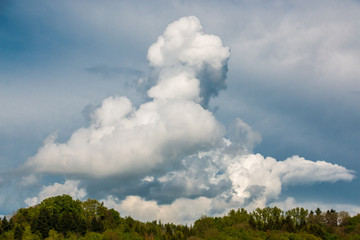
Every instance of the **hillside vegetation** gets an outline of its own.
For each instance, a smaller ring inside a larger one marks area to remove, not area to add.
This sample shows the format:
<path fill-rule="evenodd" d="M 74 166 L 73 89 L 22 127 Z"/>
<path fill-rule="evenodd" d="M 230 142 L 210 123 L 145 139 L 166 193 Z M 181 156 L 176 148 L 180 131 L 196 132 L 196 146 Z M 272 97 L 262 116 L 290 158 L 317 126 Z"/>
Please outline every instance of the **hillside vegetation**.
<path fill-rule="evenodd" d="M 193 226 L 176 225 L 171 223 L 163 223 L 155 221 L 145 223 L 135 220 L 130 217 L 121 217 L 119 213 L 113 209 L 109 209 L 95 199 L 89 199 L 85 201 L 74 200 L 68 195 L 46 198 L 39 204 L 32 207 L 19 209 L 10 219 L 4 218 L 0 220 L 0 239 L 24 239 L 28 240 L 39 239 L 57 240 L 64 239 L 102 239 L 106 240 L 129 239 L 187 239 L 191 240 L 202 239 L 285 239 L 360 239 L 360 214 L 351 218 L 348 213 L 331 210 L 323 212 L 318 208 L 315 212 L 300 208 L 295 208 L 286 212 L 276 207 L 267 207 L 249 212 L 244 209 L 232 210 L 224 217 L 202 217 L 196 221 Z"/>

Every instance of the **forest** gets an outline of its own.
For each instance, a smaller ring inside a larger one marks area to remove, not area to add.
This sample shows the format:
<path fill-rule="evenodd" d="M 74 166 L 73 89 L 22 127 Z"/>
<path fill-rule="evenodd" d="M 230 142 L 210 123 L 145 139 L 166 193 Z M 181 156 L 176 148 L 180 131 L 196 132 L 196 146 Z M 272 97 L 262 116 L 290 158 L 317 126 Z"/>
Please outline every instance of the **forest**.
<path fill-rule="evenodd" d="M 0 239 L 20 239 L 33 240 L 42 239 L 51 240 L 71 239 L 78 240 L 82 239 L 105 240 L 132 239 L 186 239 L 190 240 L 205 239 L 272 239 L 276 240 L 295 239 L 307 239 L 311 240 L 322 239 L 360 239 L 360 214 L 351 217 L 347 212 L 338 212 L 332 209 L 324 211 L 318 208 L 314 211 L 301 208 L 296 208 L 286 211 L 274 207 L 258 208 L 251 212 L 244 209 L 231 210 L 227 215 L 220 217 L 214 217 L 202 216 L 190 226 L 165 223 L 155 220 L 151 222 L 143 222 L 135 220 L 129 216 L 123 217 L 114 209 L 109 209 L 97 200 L 89 199 L 85 201 L 75 200 L 69 195 L 62 195 L 45 199 L 39 204 L 32 207 L 18 209 L 8 220 L 7 217 L 0 218 Z"/>

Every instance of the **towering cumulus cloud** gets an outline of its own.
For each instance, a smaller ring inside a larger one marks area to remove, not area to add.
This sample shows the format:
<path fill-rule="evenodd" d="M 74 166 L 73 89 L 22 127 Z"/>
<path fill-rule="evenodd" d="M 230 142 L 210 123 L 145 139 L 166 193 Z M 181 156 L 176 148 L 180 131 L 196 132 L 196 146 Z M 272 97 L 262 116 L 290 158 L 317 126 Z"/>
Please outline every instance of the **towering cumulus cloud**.
<path fill-rule="evenodd" d="M 103 100 L 102 105 L 91 114 L 91 125 L 87 128 L 82 128 L 75 131 L 66 143 L 56 143 L 56 136 L 48 137 L 36 155 L 28 159 L 25 165 L 26 168 L 39 173 L 60 175 L 77 180 L 68 180 L 63 184 L 55 184 L 44 188 L 37 197 L 27 198 L 27 204 L 37 202 L 54 189 L 64 189 L 82 196 L 96 196 L 102 198 L 105 203 L 117 209 L 124 215 L 131 215 L 142 220 L 162 219 L 166 221 L 189 222 L 203 214 L 219 214 L 231 208 L 265 206 L 278 198 L 284 185 L 293 185 L 318 182 L 351 181 L 354 177 L 353 172 L 343 167 L 322 161 L 313 162 L 300 157 L 294 156 L 282 161 L 252 153 L 252 147 L 261 140 L 261 136 L 252 130 L 250 126 L 238 118 L 232 132 L 226 134 L 225 129 L 208 109 L 209 100 L 225 87 L 227 64 L 230 54 L 229 48 L 223 46 L 221 39 L 217 36 L 205 34 L 197 17 L 184 17 L 170 24 L 165 31 L 149 49 L 148 60 L 158 77 L 155 85 L 150 88 L 147 93 L 151 100 L 135 108 L 127 97 L 114 96 Z M 99 187 L 103 196 L 95 195 Z M 82 189 L 76 187 L 81 183 Z"/>
<path fill-rule="evenodd" d="M 199 21 L 196 17 L 187 17 L 179 20 L 169 25 L 163 35 L 159 36 L 157 41 L 149 48 L 148 57 L 151 65 L 162 69 L 160 73 L 158 84 L 148 91 L 151 97 L 162 99 L 167 98 L 181 98 L 190 99 L 196 102 L 200 102 L 205 108 L 208 104 L 210 97 L 216 96 L 219 90 L 225 88 L 225 81 L 227 70 L 227 61 L 230 55 L 228 46 L 223 48 L 221 39 L 217 36 L 202 33 L 202 27 Z"/>
<path fill-rule="evenodd" d="M 112 175 L 138 176 L 151 171 L 165 169 L 169 164 L 176 165 L 183 156 L 196 153 L 200 149 L 208 149 L 214 147 L 221 139 L 224 132 L 223 128 L 209 111 L 202 107 L 208 103 L 209 97 L 216 94 L 218 90 L 224 87 L 226 63 L 230 55 L 228 47 L 224 47 L 219 37 L 203 33 L 199 20 L 195 17 L 185 17 L 169 25 L 163 35 L 159 37 L 157 42 L 150 47 L 148 57 L 150 64 L 159 69 L 159 77 L 157 82 L 147 93 L 153 100 L 143 104 L 136 110 L 127 97 L 111 97 L 104 100 L 101 106 L 93 113 L 91 126 L 87 128 L 82 128 L 74 132 L 67 143 L 55 143 L 56 137 L 50 137 L 39 150 L 37 154 L 28 160 L 27 165 L 41 172 L 81 174 L 99 177 L 104 177 Z"/>

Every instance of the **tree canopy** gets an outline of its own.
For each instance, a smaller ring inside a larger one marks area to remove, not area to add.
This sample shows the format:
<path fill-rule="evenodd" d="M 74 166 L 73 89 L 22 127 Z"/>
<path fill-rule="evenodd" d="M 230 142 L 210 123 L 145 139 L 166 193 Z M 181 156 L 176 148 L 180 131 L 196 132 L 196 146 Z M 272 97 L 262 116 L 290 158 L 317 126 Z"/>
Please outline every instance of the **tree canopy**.
<path fill-rule="evenodd" d="M 360 239 L 360 214 L 351 218 L 347 212 L 337 212 L 333 209 L 322 212 L 319 208 L 313 211 L 302 208 L 296 208 L 286 211 L 273 207 L 258 208 L 250 212 L 244 209 L 231 210 L 227 215 L 220 217 L 213 217 L 203 216 L 194 222 L 194 226 L 180 225 L 169 223 L 164 224 L 160 221 L 144 222 L 135 220 L 129 216 L 123 218 L 115 209 L 109 209 L 95 199 L 89 199 L 85 201 L 75 200 L 69 195 L 62 195 L 45 199 L 39 204 L 32 207 L 19 209 L 9 220 L 6 216 L 0 220 L 0 239 L 39 239 L 55 240 L 68 239 L 186 239 L 192 240 L 201 239 L 307 239 L 311 240 L 322 239 Z"/>

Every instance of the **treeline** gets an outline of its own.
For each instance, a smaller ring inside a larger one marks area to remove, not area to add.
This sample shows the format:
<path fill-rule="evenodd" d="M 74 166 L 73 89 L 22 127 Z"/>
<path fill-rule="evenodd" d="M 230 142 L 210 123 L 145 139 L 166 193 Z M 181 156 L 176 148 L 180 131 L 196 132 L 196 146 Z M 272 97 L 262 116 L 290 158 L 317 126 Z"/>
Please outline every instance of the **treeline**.
<path fill-rule="evenodd" d="M 244 209 L 232 210 L 224 217 L 202 217 L 196 221 L 193 226 L 176 225 L 171 223 L 165 224 L 155 221 L 145 223 L 135 220 L 130 217 L 121 217 L 119 213 L 113 209 L 109 209 L 95 199 L 89 199 L 85 201 L 73 200 L 68 194 L 45 199 L 39 204 L 33 207 L 19 209 L 9 220 L 5 217 L 0 220 L 0 239 L 27 239 L 31 240 L 42 239 L 52 240 L 71 239 L 102 239 L 106 240 L 129 239 L 187 239 L 191 240 L 202 239 L 303 239 L 360 239 L 360 214 L 351 218 L 347 212 L 338 212 L 331 210 L 323 212 L 318 208 L 314 212 L 299 207 L 285 212 L 276 207 L 267 207 L 249 212 Z"/>

